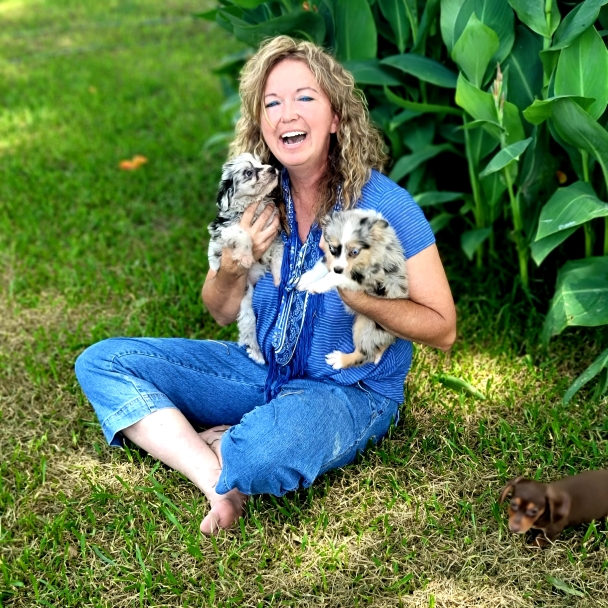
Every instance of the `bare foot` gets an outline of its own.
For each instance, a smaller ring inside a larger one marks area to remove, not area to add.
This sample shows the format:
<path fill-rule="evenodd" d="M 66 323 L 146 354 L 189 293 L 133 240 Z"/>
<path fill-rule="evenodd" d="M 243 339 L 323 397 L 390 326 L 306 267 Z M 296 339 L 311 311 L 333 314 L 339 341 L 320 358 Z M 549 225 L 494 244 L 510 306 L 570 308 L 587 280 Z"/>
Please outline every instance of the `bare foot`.
<path fill-rule="evenodd" d="M 221 425 L 204 430 L 198 434 L 204 440 L 214 453 L 218 460 L 221 469 L 222 466 L 222 462 L 220 446 L 222 436 L 230 427 L 230 425 Z"/>
<path fill-rule="evenodd" d="M 217 535 L 221 529 L 227 529 L 237 522 L 240 517 L 244 514 L 244 508 L 247 498 L 245 495 L 234 489 L 223 495 L 218 495 L 219 499 L 213 504 L 211 509 L 201 523 L 200 528 L 201 532 L 206 535 Z"/>

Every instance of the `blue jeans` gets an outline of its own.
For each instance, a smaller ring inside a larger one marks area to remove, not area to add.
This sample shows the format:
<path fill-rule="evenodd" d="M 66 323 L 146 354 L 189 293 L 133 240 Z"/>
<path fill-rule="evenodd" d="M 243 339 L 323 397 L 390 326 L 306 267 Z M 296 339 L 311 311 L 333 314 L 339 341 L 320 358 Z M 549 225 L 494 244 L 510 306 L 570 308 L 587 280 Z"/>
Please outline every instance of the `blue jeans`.
<path fill-rule="evenodd" d="M 351 463 L 370 441 L 375 443 L 386 434 L 392 421 L 397 421 L 399 403 L 359 385 L 346 386 L 305 378 L 292 380 L 283 387 L 278 397 L 266 404 L 264 400 L 264 387 L 268 367 L 251 361 L 243 347 L 231 342 L 146 338 L 113 338 L 95 344 L 83 352 L 76 361 L 76 374 L 84 392 L 96 411 L 108 444 L 116 446 L 122 445 L 122 430 L 161 408 L 178 408 L 194 426 L 207 427 L 223 424 L 232 425 L 220 441 L 223 467 L 216 489 L 221 495 L 235 488 L 245 494 L 269 493 L 280 496 L 301 486 L 308 487 L 321 473 Z"/>

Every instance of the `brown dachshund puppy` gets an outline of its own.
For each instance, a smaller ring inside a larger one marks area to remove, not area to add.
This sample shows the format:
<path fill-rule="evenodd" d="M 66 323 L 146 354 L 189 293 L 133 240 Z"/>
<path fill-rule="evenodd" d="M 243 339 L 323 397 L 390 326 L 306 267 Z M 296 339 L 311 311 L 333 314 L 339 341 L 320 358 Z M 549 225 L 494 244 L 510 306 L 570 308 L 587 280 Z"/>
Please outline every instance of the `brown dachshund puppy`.
<path fill-rule="evenodd" d="M 532 543 L 542 548 L 554 541 L 564 528 L 602 518 L 608 515 L 608 470 L 588 471 L 547 484 L 522 477 L 515 478 L 507 483 L 500 496 L 499 503 L 503 503 L 511 491 L 513 491 L 508 509 L 509 515 L 509 528 L 513 533 L 522 534 L 531 529 L 540 530 L 544 535 L 543 539 L 539 534 Z"/>

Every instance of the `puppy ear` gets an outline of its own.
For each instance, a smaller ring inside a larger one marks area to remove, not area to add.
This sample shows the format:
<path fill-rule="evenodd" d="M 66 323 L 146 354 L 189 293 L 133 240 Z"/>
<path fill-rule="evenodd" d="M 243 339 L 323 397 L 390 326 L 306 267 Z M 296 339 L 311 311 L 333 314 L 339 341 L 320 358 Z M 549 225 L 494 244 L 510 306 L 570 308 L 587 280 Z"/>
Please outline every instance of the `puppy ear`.
<path fill-rule="evenodd" d="M 320 227 L 323 229 L 328 225 L 331 220 L 331 214 L 327 214 L 320 219 L 319 222 Z"/>
<path fill-rule="evenodd" d="M 220 184 L 217 197 L 217 207 L 222 211 L 227 211 L 230 206 L 230 202 L 233 196 L 234 190 L 234 182 L 232 178 L 227 178 L 221 180 Z"/>
<path fill-rule="evenodd" d="M 555 523 L 565 518 L 569 515 L 571 506 L 571 496 L 565 492 L 557 490 L 549 485 L 547 489 L 547 498 L 550 509 L 550 518 L 552 523 Z"/>
<path fill-rule="evenodd" d="M 523 475 L 518 477 L 514 478 L 508 482 L 501 492 L 499 500 L 499 504 L 502 504 L 505 500 L 510 492 L 518 483 L 524 479 Z"/>
<path fill-rule="evenodd" d="M 372 225 L 372 226 L 382 230 L 388 227 L 388 223 L 385 219 L 381 218 L 376 220 L 375 220 Z"/>

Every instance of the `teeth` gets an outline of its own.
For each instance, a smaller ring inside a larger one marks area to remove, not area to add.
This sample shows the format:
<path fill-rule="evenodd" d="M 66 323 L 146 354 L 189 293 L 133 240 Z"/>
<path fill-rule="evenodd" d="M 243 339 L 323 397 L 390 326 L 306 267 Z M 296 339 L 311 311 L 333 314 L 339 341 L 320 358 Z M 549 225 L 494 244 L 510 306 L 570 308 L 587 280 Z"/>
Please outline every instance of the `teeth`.
<path fill-rule="evenodd" d="M 290 132 L 283 134 L 281 137 L 283 138 L 292 137 L 300 135 L 305 135 L 305 133 L 303 132 Z"/>

